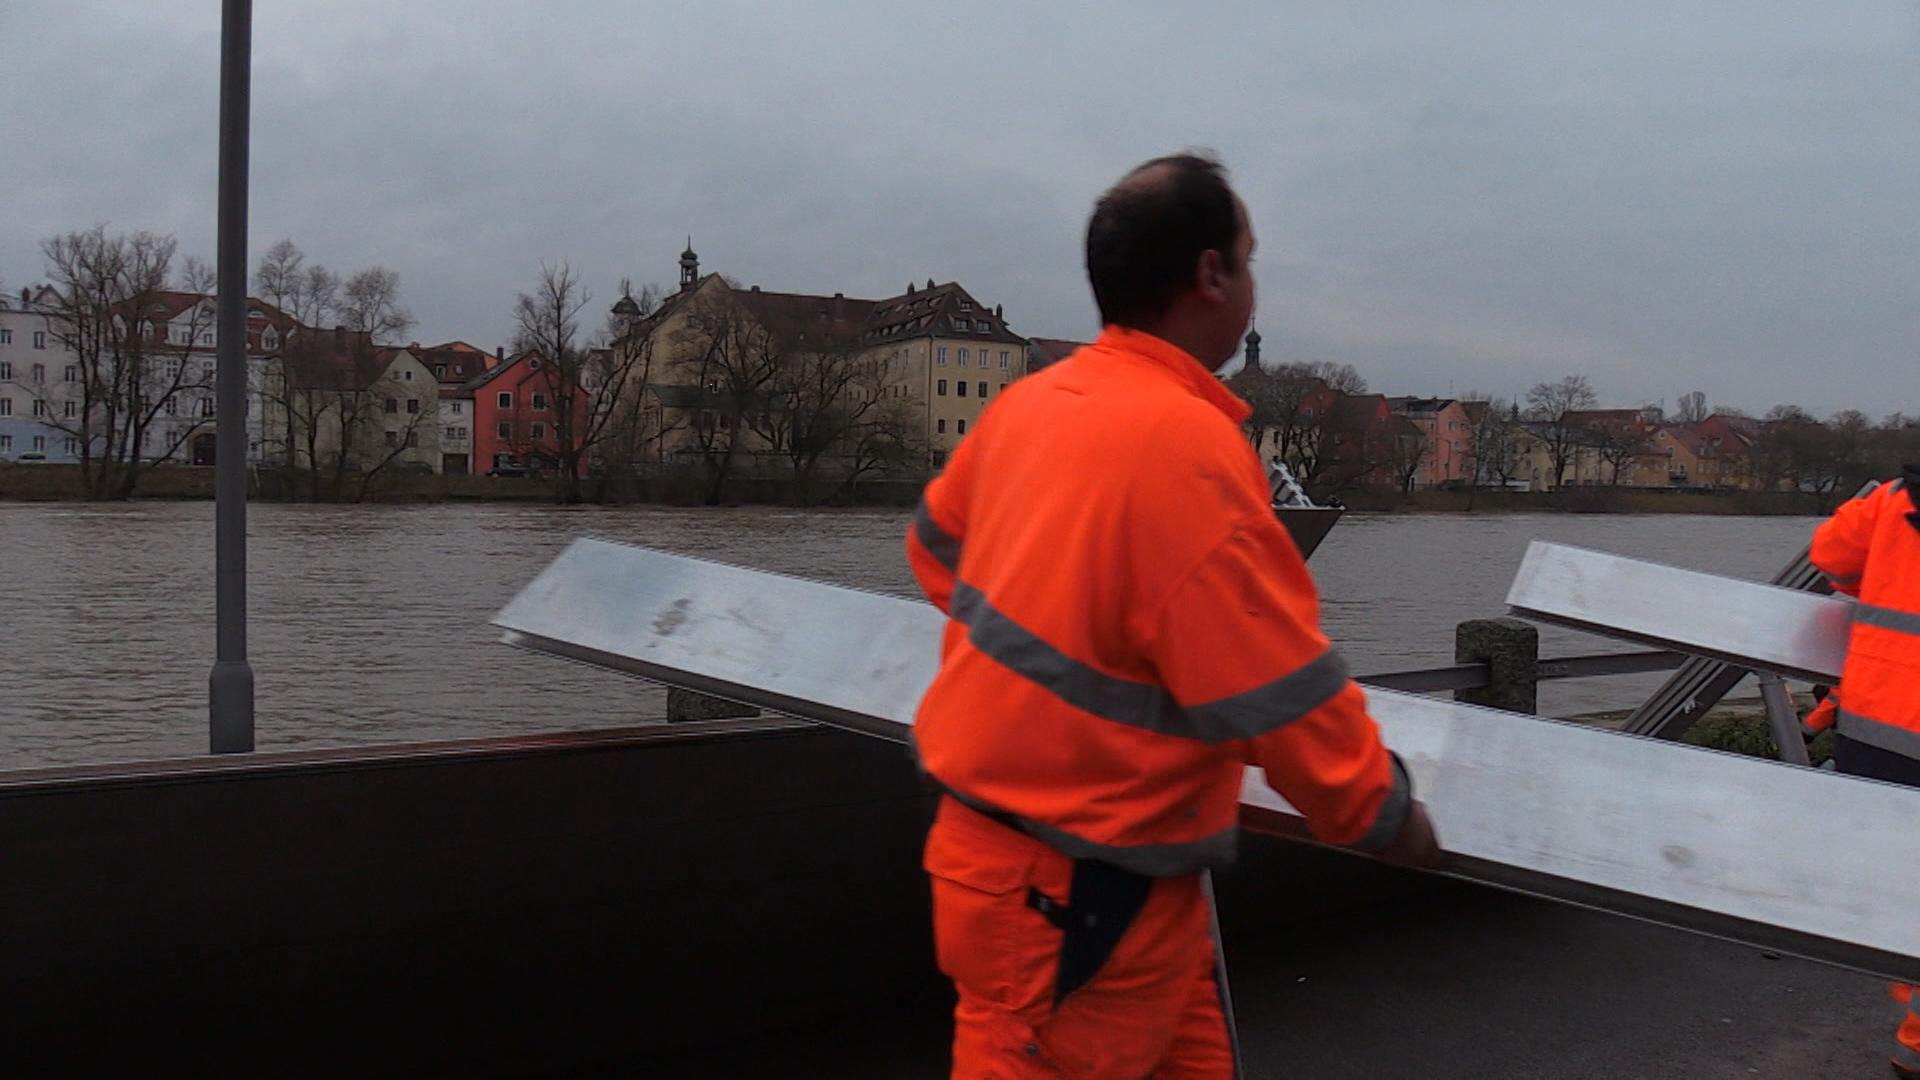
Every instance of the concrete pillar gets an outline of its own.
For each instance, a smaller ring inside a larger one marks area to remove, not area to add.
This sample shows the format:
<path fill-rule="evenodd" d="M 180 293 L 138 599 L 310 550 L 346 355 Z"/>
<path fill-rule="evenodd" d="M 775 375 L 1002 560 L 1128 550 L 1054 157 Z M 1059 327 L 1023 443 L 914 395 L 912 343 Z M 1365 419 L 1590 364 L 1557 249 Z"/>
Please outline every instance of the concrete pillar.
<path fill-rule="evenodd" d="M 670 686 L 668 690 L 667 717 L 670 722 L 749 718 L 761 716 L 761 711 L 756 708 Z"/>
<path fill-rule="evenodd" d="M 1483 688 L 1455 691 L 1455 701 L 1511 711 L 1532 714 L 1537 712 L 1537 695 L 1539 644 L 1538 630 L 1534 625 L 1515 618 L 1472 619 L 1461 623 L 1456 628 L 1456 663 L 1487 663 L 1490 671 L 1489 685 Z"/>

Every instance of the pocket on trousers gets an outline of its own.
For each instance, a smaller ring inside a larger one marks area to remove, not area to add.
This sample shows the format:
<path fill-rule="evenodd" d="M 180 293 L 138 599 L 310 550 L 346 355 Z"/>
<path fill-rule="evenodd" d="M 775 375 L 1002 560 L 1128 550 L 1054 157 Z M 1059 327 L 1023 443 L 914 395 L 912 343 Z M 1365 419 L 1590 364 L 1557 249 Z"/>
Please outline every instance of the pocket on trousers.
<path fill-rule="evenodd" d="M 923 865 L 931 880 L 936 953 L 940 969 L 963 991 L 1004 1007 L 1018 1008 L 1032 992 L 1024 958 L 1038 943 L 1024 940 L 1040 929 L 1052 929 L 1025 901 L 1034 863 L 1032 855 L 1011 850 L 982 849 L 950 840 L 937 829 L 926 847 Z"/>

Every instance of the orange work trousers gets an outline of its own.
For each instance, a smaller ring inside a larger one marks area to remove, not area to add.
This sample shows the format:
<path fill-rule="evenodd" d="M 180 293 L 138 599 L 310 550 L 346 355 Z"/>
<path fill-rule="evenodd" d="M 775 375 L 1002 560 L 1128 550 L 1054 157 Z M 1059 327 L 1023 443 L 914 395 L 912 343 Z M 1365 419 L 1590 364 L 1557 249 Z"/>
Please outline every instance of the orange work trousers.
<path fill-rule="evenodd" d="M 1038 897 L 1071 911 L 1074 861 L 1039 841 L 946 796 L 929 834 L 923 863 L 931 879 L 936 950 L 940 968 L 954 983 L 957 993 L 952 1075 L 957 1080 L 1024 1080 L 1028 1078 L 1137 1078 L 1228 1080 L 1233 1076 L 1232 1052 L 1216 985 L 1208 904 L 1198 876 L 1153 880 L 1130 926 L 1091 977 L 1055 1004 L 1063 931 L 1035 904 Z"/>

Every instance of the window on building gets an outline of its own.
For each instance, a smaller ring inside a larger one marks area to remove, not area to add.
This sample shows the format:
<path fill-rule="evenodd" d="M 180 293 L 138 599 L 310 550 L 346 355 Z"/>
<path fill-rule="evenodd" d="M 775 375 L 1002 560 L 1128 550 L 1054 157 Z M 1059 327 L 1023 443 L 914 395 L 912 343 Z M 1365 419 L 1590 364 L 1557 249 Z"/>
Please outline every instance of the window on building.
<path fill-rule="evenodd" d="M 169 397 L 164 404 L 163 408 L 166 415 L 170 417 L 177 416 L 178 412 L 178 397 Z"/>
<path fill-rule="evenodd" d="M 396 414 L 398 411 L 398 400 L 390 397 L 385 399 L 384 404 L 384 411 L 388 414 Z"/>
<path fill-rule="evenodd" d="M 64 402 L 64 417 L 68 419 L 76 418 L 78 414 L 78 403 L 71 401 Z"/>
<path fill-rule="evenodd" d="M 32 366 L 31 372 L 32 376 L 32 382 L 36 384 L 44 384 L 46 380 L 46 365 L 37 363 Z"/>
<path fill-rule="evenodd" d="M 47 413 L 47 404 L 44 400 L 36 399 L 32 405 L 32 415 L 36 418 L 46 417 Z"/>
<path fill-rule="evenodd" d="M 532 395 L 531 406 L 535 411 L 544 411 L 547 406 L 547 400 L 545 395 L 537 392 Z"/>
<path fill-rule="evenodd" d="M 46 438 L 42 435 L 35 435 L 32 441 L 32 449 L 37 452 L 44 452 L 46 447 Z"/>
<path fill-rule="evenodd" d="M 1010 354 L 1008 350 L 1001 350 L 999 354 L 999 367 L 1003 370 L 1008 370 L 1010 367 Z"/>
<path fill-rule="evenodd" d="M 420 411 L 420 403 L 418 399 L 408 399 L 406 404 L 407 408 L 406 410 L 409 415 L 417 415 Z"/>
<path fill-rule="evenodd" d="M 210 418 L 215 417 L 216 399 L 211 397 L 201 399 L 201 410 L 200 415 L 204 418 Z"/>
<path fill-rule="evenodd" d="M 203 333 L 200 338 L 201 344 L 210 346 L 214 344 L 214 335 L 211 333 Z"/>
<path fill-rule="evenodd" d="M 463 402 L 457 401 L 450 402 L 450 411 L 451 415 L 463 415 Z"/>
<path fill-rule="evenodd" d="M 68 365 L 64 367 L 63 377 L 63 381 L 70 383 L 78 382 L 78 369 L 77 365 Z"/>
<path fill-rule="evenodd" d="M 46 331 L 35 331 L 33 334 L 33 348 L 38 349 L 46 349 Z"/>
<path fill-rule="evenodd" d="M 399 433 L 395 430 L 390 429 L 385 431 L 385 442 L 388 447 L 397 447 L 399 444 Z"/>
<path fill-rule="evenodd" d="M 444 379 L 446 375 L 446 367 L 443 363 L 435 366 L 435 372 L 436 378 Z"/>
<path fill-rule="evenodd" d="M 958 309 L 963 312 L 969 311 L 973 308 L 971 302 L 963 299 L 958 302 Z"/>
<path fill-rule="evenodd" d="M 1002 393 L 1006 389 L 1008 384 L 1004 383 L 1000 383 L 998 388 Z"/>
<path fill-rule="evenodd" d="M 963 418 L 957 421 L 957 433 L 960 435 L 965 435 L 967 428 L 967 420 Z"/>
<path fill-rule="evenodd" d="M 936 352 L 936 360 L 937 366 L 946 366 L 948 362 L 946 346 L 938 346 Z"/>
<path fill-rule="evenodd" d="M 77 439 L 69 437 L 64 440 L 64 453 L 70 456 L 78 456 L 79 450 L 79 444 Z"/>
<path fill-rule="evenodd" d="M 0 381 L 10 381 L 13 377 L 12 363 L 0 360 Z"/>
<path fill-rule="evenodd" d="M 406 435 L 406 446 L 411 448 L 418 447 L 419 443 L 419 434 L 417 430 L 409 430 Z"/>
<path fill-rule="evenodd" d="M 270 350 L 276 348 L 278 343 L 278 337 L 277 333 L 273 328 L 269 327 L 264 332 L 262 336 L 263 347 Z"/>
<path fill-rule="evenodd" d="M 939 468 L 943 467 L 946 462 L 946 453 L 943 451 L 937 451 L 932 454 L 932 467 Z"/>
<path fill-rule="evenodd" d="M 498 423 L 496 433 L 498 438 L 502 440 L 511 440 L 511 423 Z"/>
<path fill-rule="evenodd" d="M 503 409 L 510 409 L 514 406 L 511 392 L 500 392 L 497 396 L 497 407 Z"/>
<path fill-rule="evenodd" d="M 530 435 L 532 439 L 537 440 L 544 438 L 545 434 L 545 425 L 541 423 L 533 423 L 530 429 Z"/>
<path fill-rule="evenodd" d="M 963 367 L 968 366 L 969 360 L 969 350 L 961 347 L 958 351 L 957 360 L 958 366 Z"/>
<path fill-rule="evenodd" d="M 413 369 L 402 369 L 401 374 L 402 381 L 413 381 Z"/>
<path fill-rule="evenodd" d="M 0 345 L 10 345 L 12 342 L 12 330 L 9 328 L 0 328 Z"/>
<path fill-rule="evenodd" d="M 962 397 L 968 396 L 968 391 L 969 383 L 964 379 L 958 381 L 956 387 L 957 396 Z"/>
<path fill-rule="evenodd" d="M 946 433 L 947 427 L 947 421 L 945 418 L 941 418 L 936 421 L 936 431 L 942 434 Z"/>
<path fill-rule="evenodd" d="M 984 381 L 977 382 L 977 396 L 983 399 L 988 396 L 988 384 Z"/>
<path fill-rule="evenodd" d="M 937 395 L 944 396 L 948 393 L 948 380 L 942 379 L 937 381 L 936 388 Z"/>
<path fill-rule="evenodd" d="M 12 412 L 13 404 L 11 398 L 0 398 L 0 417 L 12 416 Z"/>
<path fill-rule="evenodd" d="M 10 435 L 0 435 L 0 452 L 11 451 L 13 444 L 13 437 Z"/>

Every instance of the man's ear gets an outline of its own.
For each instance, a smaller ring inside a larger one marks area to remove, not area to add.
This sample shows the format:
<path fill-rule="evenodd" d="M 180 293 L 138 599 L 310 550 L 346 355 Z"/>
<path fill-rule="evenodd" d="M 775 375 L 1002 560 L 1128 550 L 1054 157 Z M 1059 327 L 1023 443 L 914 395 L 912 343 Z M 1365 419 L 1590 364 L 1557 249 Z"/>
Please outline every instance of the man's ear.
<path fill-rule="evenodd" d="M 1196 263 L 1194 282 L 1195 289 L 1205 298 L 1215 302 L 1224 301 L 1226 297 L 1224 261 L 1219 251 L 1210 249 L 1201 253 Z"/>

